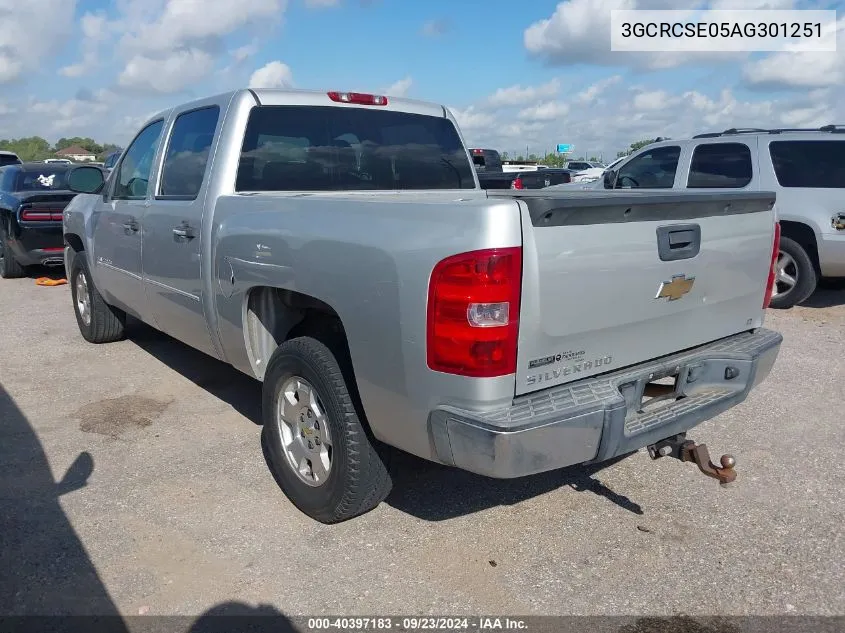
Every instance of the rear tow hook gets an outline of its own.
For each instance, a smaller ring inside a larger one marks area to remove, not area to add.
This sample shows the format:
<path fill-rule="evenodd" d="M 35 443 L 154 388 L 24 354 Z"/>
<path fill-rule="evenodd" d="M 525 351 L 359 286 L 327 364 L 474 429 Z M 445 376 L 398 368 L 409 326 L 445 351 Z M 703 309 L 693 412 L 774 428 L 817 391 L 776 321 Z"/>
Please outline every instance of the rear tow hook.
<path fill-rule="evenodd" d="M 736 473 L 734 469 L 736 462 L 733 456 L 726 454 L 721 456 L 720 461 L 721 466 L 717 466 L 712 462 L 706 444 L 697 444 L 691 440 L 687 440 L 685 434 L 683 433 L 660 441 L 647 447 L 648 453 L 653 460 L 663 457 L 672 457 L 683 462 L 694 462 L 704 475 L 716 479 L 723 485 L 733 482 L 736 478 Z"/>

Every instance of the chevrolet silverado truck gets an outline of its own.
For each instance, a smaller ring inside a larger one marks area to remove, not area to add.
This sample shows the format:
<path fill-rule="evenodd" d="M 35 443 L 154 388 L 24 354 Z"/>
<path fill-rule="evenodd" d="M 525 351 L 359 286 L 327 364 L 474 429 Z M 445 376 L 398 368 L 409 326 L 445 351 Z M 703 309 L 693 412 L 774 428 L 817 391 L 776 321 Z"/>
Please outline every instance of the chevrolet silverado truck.
<path fill-rule="evenodd" d="M 129 144 L 105 183 L 102 170 L 81 165 L 68 178 L 77 196 L 64 211 L 65 256 L 73 307 L 81 335 L 92 344 L 124 339 L 128 314 L 262 382 L 263 449 L 269 468 L 289 500 L 307 515 L 326 524 L 350 518 L 376 507 L 391 490 L 390 447 L 493 478 L 513 478 L 584 463 L 596 463 L 646 447 L 653 458 L 673 456 L 726 483 L 735 476 L 730 455 L 714 465 L 685 432 L 739 403 L 770 373 L 782 336 L 762 327 L 771 287 L 778 236 L 773 194 L 763 192 L 647 193 L 482 191 L 452 112 L 440 105 L 370 94 L 259 89 L 237 91 L 188 103 L 151 117 Z"/>

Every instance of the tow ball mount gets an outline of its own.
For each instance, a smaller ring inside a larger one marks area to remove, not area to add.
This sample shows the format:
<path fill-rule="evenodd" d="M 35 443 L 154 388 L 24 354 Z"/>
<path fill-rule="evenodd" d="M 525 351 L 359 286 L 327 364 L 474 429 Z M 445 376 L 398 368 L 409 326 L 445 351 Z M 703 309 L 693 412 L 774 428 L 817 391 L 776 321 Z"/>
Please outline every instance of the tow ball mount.
<path fill-rule="evenodd" d="M 734 457 L 728 454 L 721 456 L 720 461 L 721 466 L 717 466 L 712 462 L 706 444 L 697 444 L 693 441 L 685 439 L 687 434 L 683 433 L 660 441 L 647 447 L 649 455 L 653 459 L 664 457 L 672 457 L 683 462 L 694 462 L 704 475 L 716 479 L 722 484 L 732 483 L 736 478 L 734 467 L 736 463 Z"/>

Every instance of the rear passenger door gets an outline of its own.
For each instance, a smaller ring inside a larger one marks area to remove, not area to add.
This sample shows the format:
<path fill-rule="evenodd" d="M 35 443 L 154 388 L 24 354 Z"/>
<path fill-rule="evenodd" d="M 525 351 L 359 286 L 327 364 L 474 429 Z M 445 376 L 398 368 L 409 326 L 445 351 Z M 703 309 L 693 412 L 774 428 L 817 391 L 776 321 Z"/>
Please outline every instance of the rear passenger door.
<path fill-rule="evenodd" d="M 212 105 L 178 114 L 174 120 L 165 147 L 165 153 L 156 193 L 144 218 L 144 236 L 142 262 L 144 285 L 150 309 L 159 328 L 174 337 L 204 352 L 215 355 L 214 347 L 207 326 L 203 303 L 203 284 L 201 272 L 203 212 L 207 189 L 206 182 L 220 116 L 220 106 Z"/>

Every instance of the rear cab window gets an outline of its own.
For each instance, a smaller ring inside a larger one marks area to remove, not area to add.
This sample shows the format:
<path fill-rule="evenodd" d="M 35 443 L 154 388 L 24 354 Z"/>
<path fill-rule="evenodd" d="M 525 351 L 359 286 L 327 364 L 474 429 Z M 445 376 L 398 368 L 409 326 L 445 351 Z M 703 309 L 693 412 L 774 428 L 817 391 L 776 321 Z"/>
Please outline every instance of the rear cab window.
<path fill-rule="evenodd" d="M 773 166 L 778 182 L 782 187 L 795 188 L 845 188 L 845 145 L 844 141 L 826 140 L 797 140 L 793 141 L 773 141 L 768 144 Z"/>
<path fill-rule="evenodd" d="M 0 166 L 7 165 L 21 164 L 20 159 L 16 155 L 12 154 L 0 154 Z"/>
<path fill-rule="evenodd" d="M 256 106 L 250 113 L 241 153 L 236 184 L 236 191 L 348 191 L 373 190 L 475 189 L 474 172 L 457 130 L 447 118 L 401 112 L 348 107 L 322 106 Z"/>
<path fill-rule="evenodd" d="M 687 183 L 687 188 L 742 188 L 747 186 L 751 181 L 753 177 L 751 149 L 745 143 L 732 143 L 706 143 L 696 146 L 693 151 Z"/>

